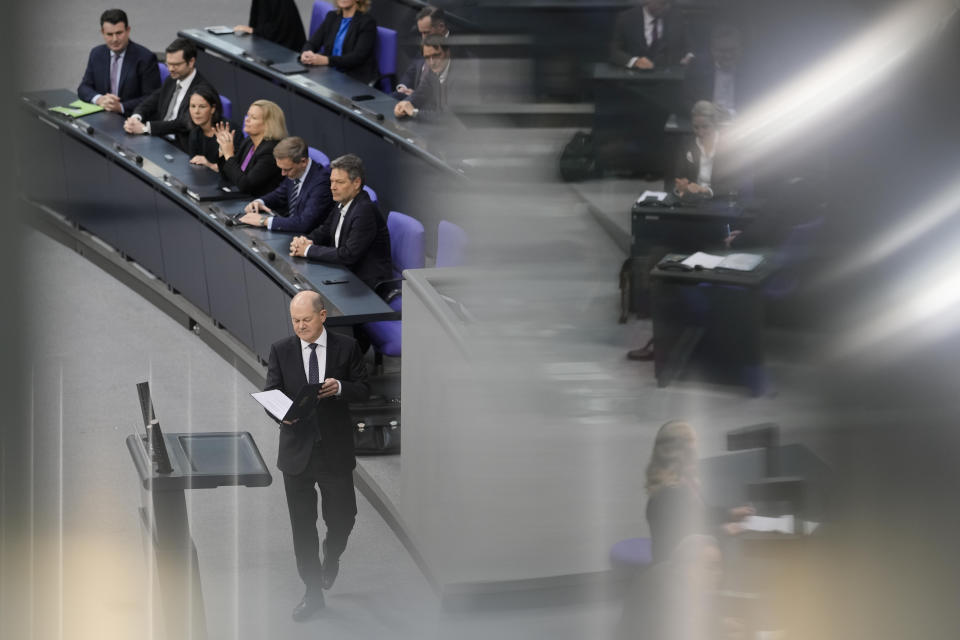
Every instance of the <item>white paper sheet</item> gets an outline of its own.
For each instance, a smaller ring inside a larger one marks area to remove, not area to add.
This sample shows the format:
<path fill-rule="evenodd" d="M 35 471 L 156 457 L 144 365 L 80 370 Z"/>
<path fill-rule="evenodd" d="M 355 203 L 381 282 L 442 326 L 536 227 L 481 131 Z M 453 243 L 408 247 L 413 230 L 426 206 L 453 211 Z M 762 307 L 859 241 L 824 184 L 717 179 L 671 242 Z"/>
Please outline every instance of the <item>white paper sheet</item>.
<path fill-rule="evenodd" d="M 741 523 L 745 530 L 761 532 L 778 532 L 788 534 L 794 533 L 794 515 L 784 515 L 779 517 L 750 516 L 744 519 Z M 803 522 L 804 533 L 809 534 L 813 532 L 817 527 L 819 523 L 808 521 Z"/>
<path fill-rule="evenodd" d="M 279 420 L 283 419 L 292 404 L 292 400 L 279 390 L 270 390 L 254 393 L 250 395 L 272 415 Z"/>
<path fill-rule="evenodd" d="M 668 195 L 666 191 L 661 191 L 645 190 L 639 197 L 636 202 L 641 202 L 649 198 L 653 198 L 660 202 L 662 202 Z"/>
<path fill-rule="evenodd" d="M 700 266 L 705 269 L 713 269 L 723 261 L 725 257 L 701 252 L 696 252 L 683 260 L 682 264 L 692 267 Z"/>

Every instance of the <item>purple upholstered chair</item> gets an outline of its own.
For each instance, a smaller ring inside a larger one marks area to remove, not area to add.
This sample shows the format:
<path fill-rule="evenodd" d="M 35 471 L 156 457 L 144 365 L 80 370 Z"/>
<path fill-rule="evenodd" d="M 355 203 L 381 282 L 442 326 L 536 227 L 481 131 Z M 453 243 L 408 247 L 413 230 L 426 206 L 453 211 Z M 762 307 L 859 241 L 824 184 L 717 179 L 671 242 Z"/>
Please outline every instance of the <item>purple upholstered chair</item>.
<path fill-rule="evenodd" d="M 329 168 L 330 164 L 330 159 L 325 153 L 313 147 L 308 147 L 308 152 L 309 156 L 313 162 L 321 166 L 325 169 Z"/>
<path fill-rule="evenodd" d="M 390 239 L 392 259 L 396 280 L 385 284 L 389 285 L 396 284 L 393 290 L 398 290 L 403 272 L 407 269 L 423 268 L 425 266 L 424 227 L 420 222 L 409 216 L 395 211 L 389 211 L 387 222 Z M 383 355 L 397 357 L 401 355 L 401 321 L 396 320 L 365 323 L 363 327 L 370 339 L 375 351 L 375 363 L 378 371 L 382 370 Z M 388 304 L 396 311 L 400 311 L 402 306 L 401 295 L 392 293 L 386 296 Z"/>
<path fill-rule="evenodd" d="M 467 243 L 467 234 L 461 227 L 445 220 L 441 220 L 438 225 L 436 258 L 435 267 L 443 267 L 458 266 L 464 263 L 464 255 Z"/>
<path fill-rule="evenodd" d="M 378 26 L 375 53 L 379 77 L 369 85 L 374 86 L 385 93 L 390 93 L 396 80 L 397 44 L 397 32 L 391 29 Z"/>
<path fill-rule="evenodd" d="M 312 36 L 316 30 L 320 27 L 324 20 L 327 13 L 335 10 L 335 7 L 331 4 L 322 0 L 316 0 L 313 4 L 309 26 L 308 38 Z"/>

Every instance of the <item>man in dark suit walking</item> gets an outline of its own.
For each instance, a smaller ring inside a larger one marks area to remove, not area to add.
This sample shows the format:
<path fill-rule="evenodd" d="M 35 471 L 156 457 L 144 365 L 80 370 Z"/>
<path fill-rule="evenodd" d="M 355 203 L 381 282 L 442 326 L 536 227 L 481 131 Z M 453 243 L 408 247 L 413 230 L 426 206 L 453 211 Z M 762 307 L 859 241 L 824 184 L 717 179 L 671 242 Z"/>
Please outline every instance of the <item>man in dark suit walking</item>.
<path fill-rule="evenodd" d="M 298 236 L 293 239 L 290 248 L 290 255 L 346 266 L 372 289 L 378 283 L 393 277 L 389 234 L 386 223 L 377 206 L 363 189 L 364 172 L 362 160 L 354 154 L 347 154 L 332 161 L 330 180 L 332 196 L 339 208 L 330 215 L 324 224 L 308 236 Z"/>
<path fill-rule="evenodd" d="M 165 63 L 169 71 L 169 76 L 160 87 L 141 102 L 124 124 L 125 131 L 132 134 L 148 134 L 158 136 L 172 136 L 182 148 L 186 148 L 190 122 L 188 114 L 189 96 L 193 89 L 201 85 L 207 85 L 213 93 L 218 93 L 196 68 L 197 49 L 192 42 L 184 38 L 177 38 L 165 49 Z"/>
<path fill-rule="evenodd" d="M 103 12 L 100 18 L 101 31 L 105 44 L 95 47 L 91 50 L 85 72 L 77 91 L 80 99 L 96 104 L 105 110 L 122 114 L 130 113 L 148 95 L 160 87 L 161 83 L 156 56 L 146 48 L 130 40 L 130 28 L 126 13 L 119 9 L 110 9 Z"/>
<path fill-rule="evenodd" d="M 306 383 L 321 384 L 315 412 L 307 419 L 290 423 L 281 423 L 277 466 L 282 471 L 292 531 L 297 570 L 306 587 L 305 595 L 293 612 L 293 620 L 304 621 L 325 605 L 322 590 L 332 587 L 339 570 L 339 560 L 354 524 L 357 511 L 352 472 L 355 467 L 352 426 L 347 403 L 365 400 L 369 395 L 366 370 L 360 350 L 353 338 L 324 331 L 326 312 L 320 295 L 312 291 L 303 291 L 294 296 L 290 305 L 290 313 L 295 335 L 274 343 L 271 348 L 265 390 L 278 389 L 293 399 Z M 321 562 L 318 528 L 317 487 L 319 487 L 326 534 L 322 546 L 324 555 Z"/>
<path fill-rule="evenodd" d="M 309 158 L 309 148 L 301 137 L 288 137 L 278 142 L 273 151 L 275 161 L 285 179 L 275 190 L 248 204 L 240 221 L 253 226 L 262 226 L 272 230 L 308 233 L 323 223 L 334 208 L 328 171 Z"/>

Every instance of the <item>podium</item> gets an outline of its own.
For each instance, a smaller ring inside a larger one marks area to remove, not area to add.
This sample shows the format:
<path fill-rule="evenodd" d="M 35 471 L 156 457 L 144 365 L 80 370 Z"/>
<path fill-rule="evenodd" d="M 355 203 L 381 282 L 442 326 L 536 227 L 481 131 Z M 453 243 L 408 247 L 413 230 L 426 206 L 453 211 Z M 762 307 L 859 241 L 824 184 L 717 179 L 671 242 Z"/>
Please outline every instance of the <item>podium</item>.
<path fill-rule="evenodd" d="M 246 432 L 175 433 L 163 434 L 158 433 L 169 458 L 169 472 L 158 472 L 156 462 L 151 459 L 148 436 L 139 434 L 127 436 L 126 442 L 141 482 L 141 496 L 140 517 L 153 549 L 162 611 L 162 618 L 166 633 L 158 636 L 174 640 L 185 639 L 202 640 L 207 637 L 205 615 L 197 552 L 191 536 L 184 492 L 190 489 L 208 489 L 224 486 L 264 487 L 271 484 L 272 478 L 250 433 Z M 156 449 L 159 443 L 154 442 L 152 448 Z"/>

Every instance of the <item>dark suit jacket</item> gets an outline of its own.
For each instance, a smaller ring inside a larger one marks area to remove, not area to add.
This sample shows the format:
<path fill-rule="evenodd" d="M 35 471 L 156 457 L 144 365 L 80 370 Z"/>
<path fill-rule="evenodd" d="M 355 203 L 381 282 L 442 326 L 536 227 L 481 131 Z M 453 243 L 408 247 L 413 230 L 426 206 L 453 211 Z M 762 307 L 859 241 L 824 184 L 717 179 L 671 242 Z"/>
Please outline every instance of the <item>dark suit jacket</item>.
<path fill-rule="evenodd" d="M 397 85 L 403 85 L 408 88 L 416 90 L 421 83 L 421 79 L 425 74 L 430 73 L 429 69 L 426 65 L 426 61 L 421 57 L 417 57 L 405 70 L 398 79 Z M 394 91 L 393 96 L 398 100 L 408 99 L 408 96 L 398 91 Z"/>
<path fill-rule="evenodd" d="M 129 40 L 120 72 L 118 87 L 118 94 L 122 102 L 124 115 L 130 115 L 146 96 L 157 90 L 161 84 L 159 71 L 155 55 L 142 45 Z M 107 45 L 100 45 L 91 50 L 85 72 L 77 91 L 81 99 L 90 102 L 94 96 L 110 93 L 110 76 L 111 54 Z"/>
<path fill-rule="evenodd" d="M 469 59 L 451 58 L 445 81 L 441 83 L 438 75 L 433 73 L 423 62 L 420 72 L 416 76 L 416 85 L 406 85 L 414 88 L 414 93 L 402 99 L 407 99 L 418 109 L 424 111 L 445 111 L 456 104 L 475 104 L 479 101 L 478 80 L 476 60 Z"/>
<path fill-rule="evenodd" d="M 323 225 L 317 228 L 309 237 L 314 243 L 308 250 L 307 257 L 312 260 L 344 265 L 373 289 L 378 282 L 391 279 L 393 275 L 389 234 L 384 219 L 376 205 L 362 189 L 348 209 L 341 231 L 339 247 L 334 247 L 335 232 L 340 216 L 339 210 L 334 208 Z"/>
<path fill-rule="evenodd" d="M 262 140 L 245 170 L 241 169 L 244 159 L 254 143 L 249 138 L 244 138 L 235 148 L 234 155 L 228 160 L 224 160 L 222 156 L 217 159 L 221 175 L 226 182 L 238 188 L 241 192 L 260 197 L 278 187 L 283 179 L 280 169 L 276 165 L 273 155 L 273 150 L 279 140 Z"/>
<path fill-rule="evenodd" d="M 328 171 L 315 162 L 311 162 L 309 170 L 300 189 L 300 193 L 294 211 L 288 211 L 288 203 L 294 188 L 293 180 L 286 179 L 274 190 L 262 197 L 265 205 L 275 212 L 282 212 L 273 219 L 270 230 L 308 233 L 323 223 L 335 208 L 332 198 Z"/>
<path fill-rule="evenodd" d="M 322 24 L 304 46 L 304 51 L 310 51 L 331 57 L 329 65 L 363 82 L 369 82 L 379 77 L 375 53 L 377 34 L 376 22 L 373 17 L 364 12 L 356 12 L 346 32 L 341 55 L 332 57 L 331 53 L 342 17 L 340 11 L 331 11 L 326 16 Z"/>
<path fill-rule="evenodd" d="M 729 155 L 722 149 L 723 142 L 721 138 L 717 151 L 714 155 L 710 183 L 710 187 L 716 197 L 734 196 L 740 191 L 742 186 L 738 177 L 728 170 Z M 694 138 L 681 148 L 681 155 L 677 160 L 675 177 L 687 179 L 691 182 L 697 182 L 700 166 L 701 153 Z"/>
<path fill-rule="evenodd" d="M 716 66 L 712 57 L 709 53 L 702 56 L 698 55 L 690 64 L 685 71 L 684 80 L 684 99 L 685 113 L 689 113 L 695 103 L 701 100 L 713 101 Z M 734 97 L 736 109 L 739 112 L 743 110 L 744 105 L 748 103 L 750 97 L 747 85 L 744 79 L 743 65 L 741 64 L 734 70 Z"/>
<path fill-rule="evenodd" d="M 192 125 L 188 114 L 189 96 L 193 89 L 203 84 L 207 85 L 216 94 L 216 89 L 197 71 L 180 104 L 176 118 L 166 121 L 162 119 L 166 112 L 174 95 L 176 87 L 176 80 L 169 76 L 159 88 L 144 99 L 134 110 L 134 114 L 139 114 L 145 124 L 149 122 L 151 129 L 151 135 L 160 136 L 171 134 L 176 136 L 178 144 L 182 149 L 186 149 L 188 141 L 189 131 Z"/>
<path fill-rule="evenodd" d="M 313 420 L 293 425 L 281 425 L 277 465 L 283 473 L 300 474 L 307 467 L 318 429 L 323 441 L 324 468 L 333 473 L 349 473 L 355 466 L 352 423 L 348 409 L 348 402 L 363 401 L 369 397 L 369 389 L 364 361 L 356 342 L 348 336 L 332 333 L 325 329 L 327 338 L 325 378 L 335 378 L 341 382 L 341 396 L 319 400 Z M 293 399 L 307 382 L 302 356 L 300 339 L 295 335 L 276 342 L 271 346 L 265 390 L 278 389 Z"/>
<path fill-rule="evenodd" d="M 298 8 L 293 0 L 252 0 L 248 25 L 254 29 L 254 34 L 293 50 L 300 51 L 305 43 L 305 32 Z"/>
<path fill-rule="evenodd" d="M 632 57 L 648 57 L 658 66 L 674 65 L 679 63 L 682 57 L 689 51 L 686 29 L 682 16 L 676 8 L 672 8 L 661 18 L 663 22 L 663 32 L 652 48 L 647 44 L 645 36 L 643 6 L 623 11 L 617 18 L 611 43 L 611 62 L 624 68 Z"/>

